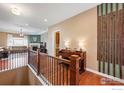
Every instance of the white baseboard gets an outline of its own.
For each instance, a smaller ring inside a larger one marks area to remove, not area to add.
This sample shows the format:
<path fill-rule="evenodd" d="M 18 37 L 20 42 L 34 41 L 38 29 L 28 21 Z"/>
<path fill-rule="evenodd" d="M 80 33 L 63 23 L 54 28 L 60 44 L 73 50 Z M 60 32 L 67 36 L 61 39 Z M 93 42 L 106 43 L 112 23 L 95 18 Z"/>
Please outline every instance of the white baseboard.
<path fill-rule="evenodd" d="M 86 68 L 87 71 L 100 75 L 104 77 L 106 77 L 115 81 L 117 81 L 121 83 L 124 83 L 124 80 L 122 79 L 120 79 L 116 77 L 102 73 L 99 72 L 95 70 L 89 69 L 91 68 Z"/>

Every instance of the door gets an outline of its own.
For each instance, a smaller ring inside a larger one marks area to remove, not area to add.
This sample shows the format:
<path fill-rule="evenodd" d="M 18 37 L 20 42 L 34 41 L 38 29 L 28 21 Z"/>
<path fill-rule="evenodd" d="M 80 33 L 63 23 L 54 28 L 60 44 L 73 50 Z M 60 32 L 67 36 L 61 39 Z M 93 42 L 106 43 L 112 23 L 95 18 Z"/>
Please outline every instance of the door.
<path fill-rule="evenodd" d="M 58 56 L 60 44 L 60 32 L 55 32 L 55 56 Z"/>

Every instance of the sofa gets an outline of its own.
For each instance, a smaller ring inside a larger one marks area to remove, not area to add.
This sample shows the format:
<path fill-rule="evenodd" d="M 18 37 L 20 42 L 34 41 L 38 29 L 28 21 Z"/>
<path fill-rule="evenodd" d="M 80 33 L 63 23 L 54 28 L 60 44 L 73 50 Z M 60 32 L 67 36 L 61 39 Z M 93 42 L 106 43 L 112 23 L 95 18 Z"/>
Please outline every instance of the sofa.
<path fill-rule="evenodd" d="M 8 58 L 8 50 L 6 48 L 0 47 L 0 58 Z"/>

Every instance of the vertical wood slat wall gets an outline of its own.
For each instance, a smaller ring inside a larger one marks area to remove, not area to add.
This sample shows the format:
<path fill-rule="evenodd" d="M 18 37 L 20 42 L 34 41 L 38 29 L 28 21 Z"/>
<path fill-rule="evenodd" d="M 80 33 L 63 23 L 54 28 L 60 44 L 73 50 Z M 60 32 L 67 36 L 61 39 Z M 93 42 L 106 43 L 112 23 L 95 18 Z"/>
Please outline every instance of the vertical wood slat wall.
<path fill-rule="evenodd" d="M 117 77 L 123 79 L 124 79 L 124 46 L 124 4 L 120 3 L 111 3 L 113 4 L 107 3 L 103 3 L 105 4 L 98 5 L 97 10 L 97 59 L 99 63 L 99 72 L 100 72 Z"/>

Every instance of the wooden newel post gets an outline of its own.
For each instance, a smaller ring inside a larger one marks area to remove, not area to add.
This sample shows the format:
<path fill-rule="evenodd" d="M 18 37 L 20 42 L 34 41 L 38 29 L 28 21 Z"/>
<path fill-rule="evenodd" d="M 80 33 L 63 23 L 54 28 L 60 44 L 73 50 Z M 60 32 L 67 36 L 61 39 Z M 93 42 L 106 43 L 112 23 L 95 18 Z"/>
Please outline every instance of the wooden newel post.
<path fill-rule="evenodd" d="M 40 49 L 37 49 L 37 75 L 41 74 L 40 73 Z"/>
<path fill-rule="evenodd" d="M 70 70 L 70 85 L 79 85 L 79 56 L 77 55 L 71 55 L 71 59 Z"/>
<path fill-rule="evenodd" d="M 28 64 L 30 64 L 30 48 L 29 46 L 27 50 L 28 52 Z"/>

